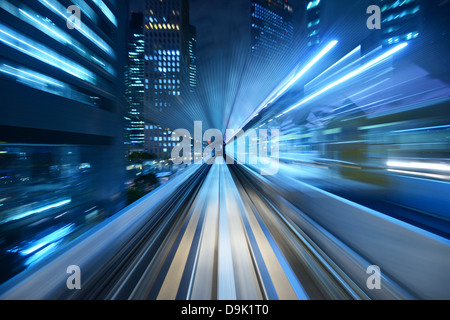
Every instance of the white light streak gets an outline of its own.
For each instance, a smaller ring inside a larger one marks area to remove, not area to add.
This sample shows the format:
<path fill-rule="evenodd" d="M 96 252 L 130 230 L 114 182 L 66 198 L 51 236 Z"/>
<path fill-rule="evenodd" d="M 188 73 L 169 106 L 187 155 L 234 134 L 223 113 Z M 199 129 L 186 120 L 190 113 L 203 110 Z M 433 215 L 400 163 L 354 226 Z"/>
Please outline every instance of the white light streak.
<path fill-rule="evenodd" d="M 265 108 L 270 104 L 272 103 L 286 91 L 291 87 L 308 71 L 333 48 L 337 45 L 338 41 L 334 40 L 329 43 L 323 50 L 308 63 L 301 71 L 282 88 L 265 106 L 264 108 Z"/>
<path fill-rule="evenodd" d="M 441 171 L 445 171 L 450 172 L 450 166 L 449 164 L 437 163 L 417 162 L 399 161 L 387 161 L 387 166 L 391 167 L 404 168 L 413 169 L 426 170 Z"/>
<path fill-rule="evenodd" d="M 287 110 L 278 116 L 279 117 L 295 109 L 313 99 L 319 96 L 337 86 L 359 75 L 365 71 L 370 68 L 401 50 L 407 46 L 407 43 L 402 43 L 373 60 L 364 65 L 357 69 L 349 73 L 335 82 L 333 82 L 324 88 L 309 96 Z"/>
<path fill-rule="evenodd" d="M 43 81 L 50 84 L 61 87 L 65 87 L 62 85 L 44 78 L 28 72 L 14 68 L 8 65 L 4 64 L 4 66 L 13 70 L 17 72 L 25 74 L 32 77 Z M 14 74 L 19 77 L 21 76 L 18 74 Z M 2 71 L 6 72 L 3 70 L 2 70 Z"/>

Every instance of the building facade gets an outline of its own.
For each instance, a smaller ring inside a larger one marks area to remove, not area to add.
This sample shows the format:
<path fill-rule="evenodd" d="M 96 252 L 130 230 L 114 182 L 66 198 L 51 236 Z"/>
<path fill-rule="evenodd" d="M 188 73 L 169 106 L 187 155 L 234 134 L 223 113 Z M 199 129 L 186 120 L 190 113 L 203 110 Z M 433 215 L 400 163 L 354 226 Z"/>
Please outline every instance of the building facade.
<path fill-rule="evenodd" d="M 125 176 L 123 131 L 126 112 L 126 100 L 124 94 L 124 77 L 127 10 L 125 2 L 119 1 L 100 0 L 91 2 L 73 1 L 76 6 L 69 10 L 62 1 L 52 0 L 25 1 L 1 0 L 0 5 L 0 85 L 1 89 L 0 146 L 0 166 L 2 173 L 1 198 L 7 202 L 0 204 L 0 216 L 6 219 L 5 223 L 20 225 L 54 215 L 61 211 L 66 212 L 65 216 L 83 220 L 88 209 L 109 216 L 122 208 Z"/>
<path fill-rule="evenodd" d="M 283 58 L 287 54 L 292 47 L 294 37 L 293 8 L 287 1 L 277 0 L 251 0 L 251 46 L 252 56 L 261 59 L 271 61 L 275 59 Z"/>
<path fill-rule="evenodd" d="M 166 128 L 156 124 L 148 123 L 145 125 L 145 129 L 146 145 L 145 152 L 155 155 L 159 159 L 171 159 L 171 153 L 173 147 L 174 147 L 179 143 L 174 141 L 172 137 L 172 129 Z"/>
<path fill-rule="evenodd" d="M 145 110 L 146 128 L 156 127 L 158 130 L 146 129 L 145 142 L 145 151 L 156 154 L 163 158 L 169 158 L 172 150 L 164 134 L 172 131 L 155 124 L 161 122 L 157 120 L 168 118 L 175 108 L 183 108 L 183 100 L 190 94 L 194 92 L 197 85 L 196 48 L 196 37 L 195 28 L 189 24 L 189 0 L 147 0 L 145 4 L 144 23 L 145 53 Z"/>

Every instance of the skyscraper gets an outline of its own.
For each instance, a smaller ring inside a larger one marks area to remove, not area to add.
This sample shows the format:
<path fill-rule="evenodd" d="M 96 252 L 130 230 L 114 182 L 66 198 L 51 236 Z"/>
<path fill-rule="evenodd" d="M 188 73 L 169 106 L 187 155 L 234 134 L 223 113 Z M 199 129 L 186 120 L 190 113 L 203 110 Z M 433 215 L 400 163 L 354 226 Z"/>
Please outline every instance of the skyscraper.
<path fill-rule="evenodd" d="M 1 217 L 7 217 L 9 223 L 20 223 L 26 220 L 41 219 L 60 210 L 74 214 L 83 219 L 86 210 L 90 208 L 111 215 L 121 208 L 125 177 L 123 132 L 126 101 L 124 94 L 125 38 L 127 8 L 124 1 L 72 1 L 77 7 L 71 12 L 82 12 L 81 16 L 69 13 L 62 1 L 51 0 L 23 1 L 1 0 L 0 5 L 0 84 L 1 88 L 0 144 L 0 167 L 13 178 L 0 194 L 10 199 L 9 204 L 0 206 Z"/>
<path fill-rule="evenodd" d="M 293 23 L 293 8 L 287 1 L 277 0 L 251 0 L 251 40 L 252 56 L 265 60 L 272 60 L 284 57 L 292 47 L 293 43 L 294 24 Z"/>
<path fill-rule="evenodd" d="M 148 0 L 146 3 L 145 26 L 145 34 L 146 48 L 145 53 L 146 84 L 148 88 L 145 99 L 149 108 L 161 112 L 169 110 L 176 97 L 181 96 L 182 86 L 186 84 L 185 79 L 188 79 L 184 71 L 189 62 L 188 46 L 190 42 L 186 40 L 192 37 L 191 27 L 189 24 L 189 0 Z"/>
<path fill-rule="evenodd" d="M 143 13 L 137 12 L 131 12 L 130 25 L 128 37 L 128 62 L 125 76 L 126 94 L 128 100 L 129 106 L 127 121 L 126 133 L 128 149 L 129 152 L 136 151 L 144 151 L 144 142 L 145 134 L 144 127 L 145 123 L 144 114 L 144 44 L 143 21 Z"/>
<path fill-rule="evenodd" d="M 151 0 L 146 2 L 145 31 L 146 50 L 145 51 L 145 71 L 146 94 L 145 99 L 147 103 L 147 108 L 161 112 L 169 108 L 169 111 L 171 105 L 169 97 L 176 96 L 181 94 L 181 82 L 182 78 L 180 65 L 181 61 L 182 37 L 181 28 L 181 1 L 167 0 Z"/>
<path fill-rule="evenodd" d="M 169 133 L 171 129 L 163 129 L 161 125 L 155 125 L 159 120 L 169 116 L 174 108 L 183 108 L 183 100 L 189 93 L 194 91 L 197 83 L 196 75 L 195 28 L 189 24 L 189 0 L 147 0 L 145 6 L 144 24 L 145 46 L 145 116 L 148 128 L 153 127 L 159 128 L 158 131 Z M 170 155 L 172 142 L 167 137 L 146 135 L 146 150 L 157 150 L 159 154 Z M 145 132 L 156 132 L 151 129 Z"/>

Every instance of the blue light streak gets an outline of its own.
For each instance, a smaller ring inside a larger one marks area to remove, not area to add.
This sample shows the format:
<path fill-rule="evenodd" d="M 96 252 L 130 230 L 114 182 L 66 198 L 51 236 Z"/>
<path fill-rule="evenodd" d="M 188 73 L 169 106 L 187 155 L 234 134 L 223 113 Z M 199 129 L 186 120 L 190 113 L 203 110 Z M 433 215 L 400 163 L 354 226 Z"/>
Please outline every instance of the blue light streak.
<path fill-rule="evenodd" d="M 15 71 L 16 73 L 9 72 L 3 69 L 0 69 L 0 71 L 13 75 L 20 78 L 24 78 L 30 81 L 37 82 L 20 75 L 20 73 L 21 73 L 25 74 L 31 77 L 38 79 L 47 83 L 50 84 L 60 87 L 64 87 L 64 86 L 53 81 L 51 81 L 40 76 L 38 76 L 29 72 L 28 72 L 14 68 L 8 65 L 4 64 L 4 66 L 10 69 Z"/>
<path fill-rule="evenodd" d="M 338 41 L 334 40 L 333 40 L 316 56 L 292 79 L 266 104 L 263 108 L 263 109 L 267 107 L 268 105 L 272 103 L 291 87 L 308 71 L 318 62 L 329 52 L 337 45 Z"/>
<path fill-rule="evenodd" d="M 90 30 L 90 29 L 86 28 L 86 30 L 83 28 L 76 27 L 76 29 L 80 32 L 86 37 L 93 42 L 103 50 L 111 55 L 112 55 L 112 51 L 110 47 L 102 40 L 103 41 L 100 41 L 90 34 L 90 33 L 94 34 L 99 38 L 95 33 Z M 41 2 L 48 7 L 53 11 L 59 15 L 66 21 L 67 21 L 68 17 L 57 8 L 46 0 L 40 0 L 40 3 Z M 64 6 L 60 5 L 61 9 Z"/>
<path fill-rule="evenodd" d="M 54 232 L 47 235 L 41 239 L 33 241 L 29 247 L 25 249 L 20 251 L 20 254 L 25 255 L 27 255 L 39 250 L 48 245 L 58 240 L 59 240 L 67 235 L 71 232 L 73 228 L 73 224 L 66 226 Z"/>
<path fill-rule="evenodd" d="M 5 69 L 0 69 L 0 72 L 2 72 L 9 75 L 28 81 L 36 83 L 43 86 L 45 86 L 47 85 L 43 83 L 35 80 L 33 80 L 24 76 L 20 75 L 19 74 L 4 70 Z"/>
<path fill-rule="evenodd" d="M 264 106 L 256 109 L 252 116 L 249 117 L 249 119 L 253 119 L 260 111 L 266 108 L 275 101 L 290 88 L 303 76 L 315 65 L 329 52 L 338 44 L 338 40 L 333 40 L 323 49 L 305 66 L 285 85 L 273 96 L 269 102 L 263 104 Z M 242 129 L 245 125 L 244 123 L 237 132 Z"/>
<path fill-rule="evenodd" d="M 42 207 L 37 209 L 24 212 L 25 213 L 15 215 L 8 218 L 0 222 L 1 223 L 6 223 L 6 222 L 18 220 L 26 217 L 52 209 L 61 207 L 71 203 L 72 199 L 68 199 L 61 201 Z"/>
<path fill-rule="evenodd" d="M 409 44 L 405 43 L 402 43 L 373 60 L 364 65 L 357 69 L 349 73 L 335 82 L 333 82 L 324 88 L 309 96 L 282 113 L 275 117 L 278 118 L 297 108 L 306 103 L 339 85 L 359 75 L 380 62 L 391 56 L 397 52 L 405 48 Z"/>
<path fill-rule="evenodd" d="M 21 9 L 19 9 L 20 12 L 30 19 L 46 29 L 64 41 L 70 44 L 72 44 L 71 41 L 70 41 L 54 30 L 45 25 L 33 17 L 23 10 Z"/>
<path fill-rule="evenodd" d="M 46 63 L 62 70 L 76 77 L 86 80 L 91 81 L 92 75 L 79 68 L 73 65 L 77 65 L 71 61 L 69 63 L 62 60 L 55 55 L 50 54 L 47 48 L 47 52 L 27 42 L 26 40 L 31 41 L 22 35 L 25 40 L 23 40 L 12 34 L 5 31 L 7 28 L 0 24 L 1 27 L 0 32 L 8 37 L 7 39 L 0 37 L 0 41 L 14 48 L 15 49 L 33 57 Z M 18 42 L 20 45 L 15 44 L 11 42 L 12 39 Z M 73 70 L 78 72 L 71 71 Z"/>
<path fill-rule="evenodd" d="M 107 17 L 117 28 L 118 24 L 117 20 L 115 16 L 109 8 L 103 1 L 99 0 L 93 0 L 93 3 L 97 5 L 101 10 L 106 17 Z"/>

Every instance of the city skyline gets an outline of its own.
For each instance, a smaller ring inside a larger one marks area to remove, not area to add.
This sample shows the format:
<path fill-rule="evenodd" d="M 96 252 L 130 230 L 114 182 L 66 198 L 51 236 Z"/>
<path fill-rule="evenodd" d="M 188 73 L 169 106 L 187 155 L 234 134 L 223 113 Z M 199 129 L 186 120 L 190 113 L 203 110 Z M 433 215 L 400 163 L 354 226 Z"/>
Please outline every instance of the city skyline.
<path fill-rule="evenodd" d="M 252 1 L 242 0 L 228 4 L 228 7 L 223 7 L 223 2 L 219 1 L 208 2 L 206 6 L 204 2 L 190 1 L 190 9 L 189 16 L 191 25 L 195 26 L 197 36 L 195 40 L 196 51 L 195 58 L 196 63 L 194 67 L 195 77 L 188 73 L 190 78 L 195 78 L 194 82 L 197 90 L 187 97 L 180 97 L 186 102 L 184 107 L 189 109 L 189 114 L 201 114 L 199 109 L 201 105 L 211 110 L 207 113 L 195 118 L 186 118 L 186 113 L 179 110 L 164 113 L 160 106 L 159 110 L 160 114 L 152 114 L 146 118 L 153 118 L 154 123 L 159 123 L 165 126 L 174 128 L 174 123 L 182 123 L 186 120 L 191 120 L 190 124 L 197 120 L 205 123 L 211 127 L 225 128 L 230 125 L 236 128 L 239 124 L 231 115 L 227 117 L 227 113 L 238 107 L 233 105 L 237 95 L 249 93 L 248 89 L 242 88 L 235 81 L 233 71 L 241 69 L 243 77 L 269 77 L 276 81 L 287 74 L 292 64 L 284 59 L 279 60 L 285 66 L 281 69 L 277 59 L 267 60 L 272 65 L 267 67 L 267 73 L 263 75 L 259 66 L 260 62 L 252 60 L 253 55 L 250 42 L 253 36 L 251 9 Z M 231 91 L 222 98 L 229 101 L 224 107 L 224 117 L 220 120 L 217 113 L 218 107 L 216 98 L 211 96 L 215 88 L 222 86 L 234 85 L 236 92 Z M 287 49 L 300 42 L 295 40 L 293 36 L 301 33 L 293 30 L 299 28 L 298 18 L 294 20 L 298 23 L 292 23 L 289 28 L 291 33 L 288 42 L 279 40 L 279 46 Z M 223 12 L 220 16 L 223 21 L 210 25 L 212 20 L 207 17 L 220 7 Z M 258 101 L 251 98 L 245 108 L 253 109 Z M 143 5 L 137 6 L 132 4 L 130 11 L 144 9 Z M 298 13 L 289 6 L 289 14 L 298 17 Z M 218 41 L 216 40 L 229 38 L 229 41 Z M 183 126 L 188 127 L 190 123 L 186 121 Z M 275 69 L 278 78 L 273 78 Z M 283 30 L 279 39 L 285 36 Z M 146 41 L 153 41 L 150 36 Z M 243 122 L 245 118 L 237 121 Z M 193 91 L 191 86 L 188 90 Z M 253 93 L 259 96 L 258 92 Z M 169 103 L 166 100 L 163 104 Z M 291 56 L 286 53 L 286 57 Z"/>
<path fill-rule="evenodd" d="M 0 0 L 0 300 L 166 300 L 161 311 L 168 317 L 245 315 L 287 318 L 307 300 L 450 300 L 450 260 L 450 21 L 450 1 L 442 0 L 74 0 Z"/>

